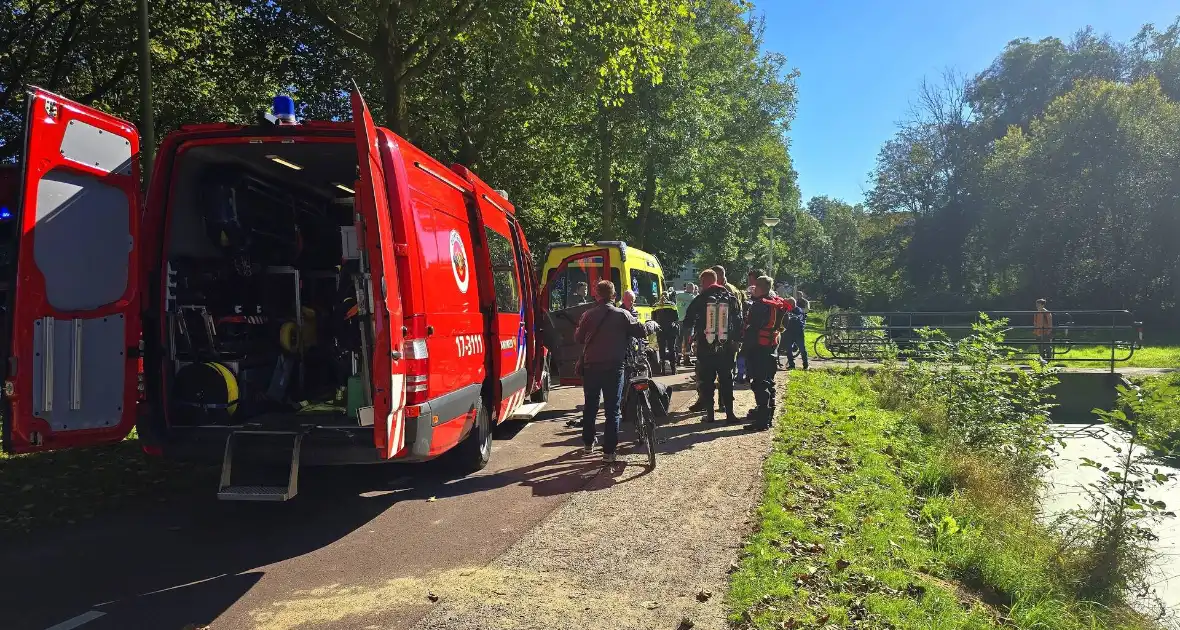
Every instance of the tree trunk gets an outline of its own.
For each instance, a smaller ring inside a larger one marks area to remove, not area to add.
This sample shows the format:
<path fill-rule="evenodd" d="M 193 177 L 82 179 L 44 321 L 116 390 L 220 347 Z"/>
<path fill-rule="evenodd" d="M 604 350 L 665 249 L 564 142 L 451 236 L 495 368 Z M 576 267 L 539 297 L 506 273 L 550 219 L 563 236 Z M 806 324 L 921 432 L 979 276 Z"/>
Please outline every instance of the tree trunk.
<path fill-rule="evenodd" d="M 404 138 L 409 139 L 407 89 L 409 81 L 405 76 L 408 61 L 405 57 L 399 32 L 397 28 L 399 5 L 394 2 L 386 13 L 381 14 L 377 29 L 377 35 L 373 43 L 376 55 L 376 63 L 380 72 L 385 99 L 384 110 L 385 126 Z"/>
<path fill-rule="evenodd" d="M 384 87 L 385 95 L 385 124 L 401 137 L 409 139 L 408 108 L 405 82 L 396 78 L 397 71 L 393 69 L 385 73 Z"/>
<path fill-rule="evenodd" d="M 598 181 L 601 195 L 602 225 L 600 239 L 610 239 L 613 235 L 613 183 L 612 176 L 613 138 L 609 123 L 606 106 L 600 105 L 598 121 L 599 152 L 598 159 Z"/>
<path fill-rule="evenodd" d="M 636 238 L 636 246 L 640 249 L 644 249 L 646 244 L 646 234 L 648 218 L 654 203 L 657 182 L 656 161 L 653 150 L 649 148 L 646 158 L 645 171 L 645 182 L 639 210 L 638 223 Z"/>

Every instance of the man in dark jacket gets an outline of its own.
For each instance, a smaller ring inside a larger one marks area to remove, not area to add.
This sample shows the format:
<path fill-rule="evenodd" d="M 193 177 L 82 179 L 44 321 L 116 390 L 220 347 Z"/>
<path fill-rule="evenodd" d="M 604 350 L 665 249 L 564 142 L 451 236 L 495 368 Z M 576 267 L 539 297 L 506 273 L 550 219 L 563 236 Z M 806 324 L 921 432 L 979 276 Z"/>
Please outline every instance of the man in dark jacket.
<path fill-rule="evenodd" d="M 805 325 L 806 311 L 801 311 L 795 298 L 787 297 L 787 301 L 791 306 L 782 340 L 779 345 L 780 349 L 785 346 L 787 350 L 787 369 L 795 369 L 796 354 L 802 358 L 802 366 L 805 371 L 809 369 L 805 338 Z"/>
<path fill-rule="evenodd" d="M 805 340 L 806 318 L 811 305 L 802 291 L 796 289 L 791 316 L 794 320 L 789 323 L 780 343 L 778 363 L 779 367 L 783 367 L 784 354 L 790 369 L 794 369 L 796 356 L 801 356 L 804 370 L 808 370 L 808 358 Z"/>
<path fill-rule="evenodd" d="M 764 430 L 771 427 L 776 405 L 774 379 L 777 367 L 774 351 L 779 342 L 782 323 L 789 305 L 787 300 L 769 297 L 773 282 L 769 277 L 763 276 L 757 279 L 754 286 L 754 297 L 749 308 L 743 338 L 743 351 L 746 361 L 746 367 L 755 397 L 756 405 L 747 418 L 751 422 L 744 427 L 749 430 Z"/>
<path fill-rule="evenodd" d="M 733 372 L 739 340 L 736 335 L 729 339 L 727 329 L 718 318 L 708 318 L 707 309 L 715 304 L 726 306 L 728 320 L 740 330 L 741 312 L 741 300 L 724 286 L 718 283 L 716 272 L 708 268 L 700 274 L 702 291 L 688 307 L 682 333 L 694 335 L 697 351 L 697 371 L 700 399 L 689 409 L 693 411 L 706 411 L 704 422 L 715 422 L 714 399 L 716 383 L 720 386 L 720 402 L 726 414 L 726 423 L 738 422 L 733 410 Z M 713 330 L 708 330 L 709 325 L 713 326 Z"/>
<path fill-rule="evenodd" d="M 657 327 L 653 324 L 646 325 L 639 322 L 627 311 L 614 306 L 615 288 L 612 282 L 604 280 L 595 286 L 596 306 L 584 313 L 575 331 L 575 342 L 585 345 L 582 357 L 584 401 L 582 429 L 586 455 L 594 451 L 595 421 L 601 397 L 605 407 L 605 426 L 603 447 L 604 459 L 608 463 L 614 461 L 621 418 L 621 402 L 624 384 L 625 362 L 631 339 L 645 337 Z"/>

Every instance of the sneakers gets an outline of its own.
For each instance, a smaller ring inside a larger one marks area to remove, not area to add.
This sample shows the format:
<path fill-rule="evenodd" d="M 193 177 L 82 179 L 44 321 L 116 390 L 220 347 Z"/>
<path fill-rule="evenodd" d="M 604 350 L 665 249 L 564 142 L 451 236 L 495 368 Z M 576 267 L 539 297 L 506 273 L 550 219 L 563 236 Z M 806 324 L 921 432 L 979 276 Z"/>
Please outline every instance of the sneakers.
<path fill-rule="evenodd" d="M 718 422 L 715 413 L 711 410 L 706 413 L 707 414 L 703 417 L 702 422 L 707 423 L 713 423 Z"/>
<path fill-rule="evenodd" d="M 725 424 L 738 424 L 741 420 L 737 416 L 732 413 L 728 413 L 725 420 Z"/>
<path fill-rule="evenodd" d="M 710 404 L 698 398 L 699 399 L 687 408 L 691 412 L 697 412 L 706 411 L 710 405 Z"/>
<path fill-rule="evenodd" d="M 597 445 L 597 440 L 591 444 L 583 446 L 583 455 L 589 456 L 593 454 L 595 446 Z"/>
<path fill-rule="evenodd" d="M 602 459 L 605 464 L 613 464 L 616 460 L 616 453 L 604 453 Z"/>
<path fill-rule="evenodd" d="M 568 420 L 564 425 L 568 428 L 580 428 L 582 424 L 582 418 L 575 418 Z"/>
<path fill-rule="evenodd" d="M 770 429 L 771 425 L 763 421 L 757 421 L 744 425 L 744 429 L 748 431 L 764 431 Z"/>

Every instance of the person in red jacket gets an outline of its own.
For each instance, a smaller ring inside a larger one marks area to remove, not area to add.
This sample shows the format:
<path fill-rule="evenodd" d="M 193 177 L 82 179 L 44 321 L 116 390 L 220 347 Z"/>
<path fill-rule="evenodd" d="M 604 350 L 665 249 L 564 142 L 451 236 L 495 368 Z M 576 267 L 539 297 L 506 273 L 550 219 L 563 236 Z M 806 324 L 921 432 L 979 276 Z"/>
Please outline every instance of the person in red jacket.
<path fill-rule="evenodd" d="M 778 346 L 784 323 L 792 301 L 770 296 L 774 280 L 766 276 L 760 276 L 754 283 L 754 297 L 749 307 L 743 335 L 743 349 L 746 359 L 746 370 L 755 396 L 756 406 L 747 416 L 749 423 L 744 427 L 748 430 L 766 430 L 772 426 L 776 404 L 774 378 L 778 368 L 774 352 Z"/>

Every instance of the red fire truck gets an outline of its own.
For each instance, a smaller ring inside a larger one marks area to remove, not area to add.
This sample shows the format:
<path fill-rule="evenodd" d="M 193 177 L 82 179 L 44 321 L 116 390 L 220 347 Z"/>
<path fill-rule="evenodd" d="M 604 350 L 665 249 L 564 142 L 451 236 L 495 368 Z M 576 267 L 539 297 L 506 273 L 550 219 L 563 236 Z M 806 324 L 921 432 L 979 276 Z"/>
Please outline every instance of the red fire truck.
<path fill-rule="evenodd" d="M 139 138 L 132 124 L 39 89 L 30 94 L 21 200 L 10 208 L 17 231 L 14 262 L 4 268 L 12 283 L 1 351 L 9 358 L 3 398 L 3 446 L 10 452 L 23 453 L 115 442 L 137 427 L 146 452 L 180 458 L 222 458 L 221 499 L 284 500 L 295 496 L 300 463 L 417 462 L 445 456 L 465 472 L 481 469 L 490 457 L 493 426 L 510 419 L 531 417 L 544 405 L 549 385 L 546 357 L 535 333 L 538 288 L 529 249 L 508 199 L 461 166 L 446 167 L 387 129 L 376 127 L 360 94 L 352 92 L 352 122 L 298 122 L 290 98 L 276 97 L 273 115 L 253 126 L 210 124 L 185 126 L 163 139 L 146 199 L 140 198 Z"/>

